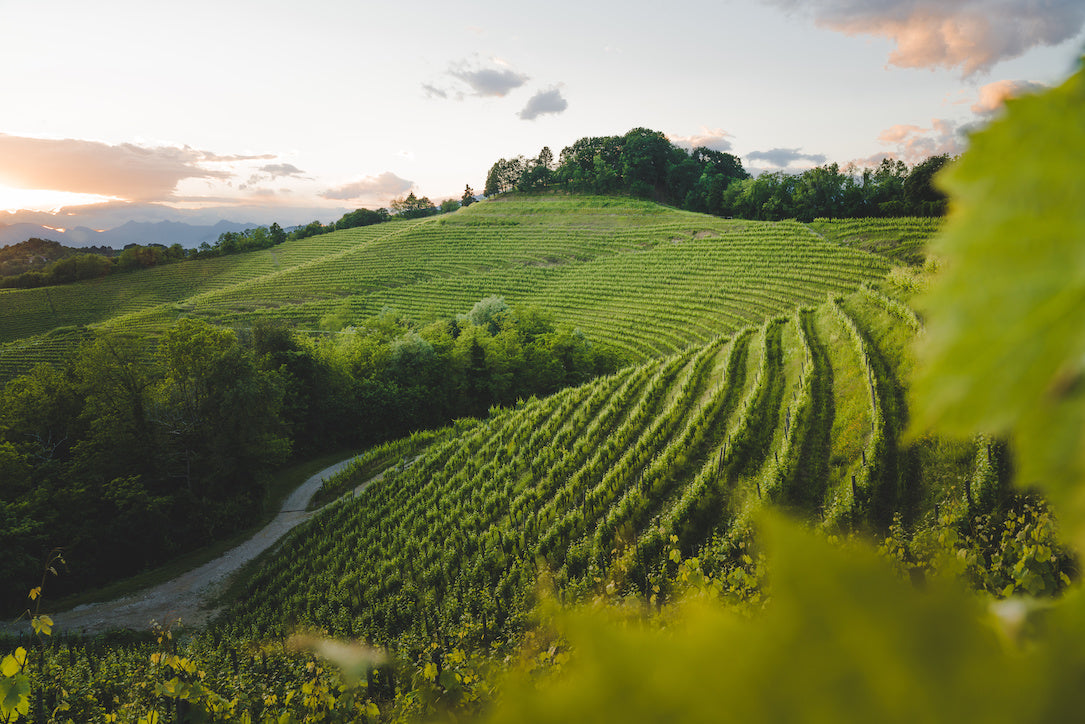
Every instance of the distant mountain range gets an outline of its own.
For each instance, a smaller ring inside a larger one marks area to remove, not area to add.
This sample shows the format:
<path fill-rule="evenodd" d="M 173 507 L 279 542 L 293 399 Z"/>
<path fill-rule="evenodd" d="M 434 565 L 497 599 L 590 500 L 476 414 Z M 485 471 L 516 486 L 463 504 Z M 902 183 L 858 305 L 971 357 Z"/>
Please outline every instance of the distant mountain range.
<path fill-rule="evenodd" d="M 168 246 L 177 243 L 186 248 L 196 248 L 203 242 L 214 243 L 223 232 L 238 232 L 259 225 L 252 223 L 240 223 L 222 220 L 213 225 L 194 225 L 176 221 L 142 222 L 130 221 L 118 227 L 106 230 L 97 230 L 83 226 L 68 228 L 53 227 L 30 223 L 0 224 L 0 246 L 7 246 L 25 241 L 31 238 L 38 238 L 56 241 L 71 247 L 108 246 L 118 249 L 132 243 L 144 245 L 156 243 Z"/>

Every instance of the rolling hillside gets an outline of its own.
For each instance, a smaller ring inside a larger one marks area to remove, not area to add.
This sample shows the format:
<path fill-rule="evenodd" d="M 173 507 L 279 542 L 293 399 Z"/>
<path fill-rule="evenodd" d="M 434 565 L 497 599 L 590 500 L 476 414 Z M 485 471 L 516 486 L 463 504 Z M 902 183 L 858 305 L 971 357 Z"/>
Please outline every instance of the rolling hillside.
<path fill-rule="evenodd" d="M 153 269 L 134 274 L 60 287 L 0 291 L 0 377 L 10 377 L 31 361 L 60 359 L 82 337 L 81 325 L 154 334 L 185 314 L 232 326 L 248 326 L 258 319 L 283 319 L 300 329 L 317 329 L 323 316 L 340 312 L 360 319 L 390 306 L 420 322 L 465 311 L 480 298 L 500 294 L 513 304 L 530 303 L 639 360 L 676 351 L 791 310 L 797 304 L 818 304 L 828 294 L 844 293 L 883 275 L 890 265 L 885 258 L 829 242 L 802 224 L 724 220 L 628 199 L 570 196 L 510 198 L 477 204 L 447 216 L 354 229 L 291 242 L 263 251 Z"/>
<path fill-rule="evenodd" d="M 465 421 L 401 447 L 411 453 L 361 494 L 339 501 L 297 528 L 237 581 L 221 620 L 187 650 L 251 711 L 268 711 L 283 693 L 318 681 L 289 654 L 253 655 L 253 641 L 277 640 L 300 628 L 388 645 L 396 658 L 370 678 L 369 701 L 407 709 L 432 675 L 442 692 L 471 691 L 478 678 L 453 681 L 429 670 L 434 662 L 466 673 L 462 650 L 512 652 L 531 623 L 541 583 L 567 603 L 603 595 L 648 602 L 674 585 L 673 557 L 698 557 L 746 596 L 760 585 L 752 522 L 760 507 L 780 506 L 826 534 L 866 531 L 882 538 L 900 525 L 948 531 L 1005 499 L 1006 468 L 999 445 L 922 440 L 899 446 L 906 420 L 905 383 L 912 363 L 906 347 L 924 325 L 885 279 L 902 247 L 911 256 L 934 226 L 899 220 L 802 224 L 721 220 L 624 199 L 551 196 L 501 199 L 438 218 L 329 234 L 255 253 L 169 267 L 98 283 L 12 294 L 0 300 L 24 305 L 20 314 L 3 316 L 2 370 L 10 374 L 34 359 L 61 356 L 93 325 L 152 336 L 185 315 L 243 328 L 261 319 L 284 319 L 300 330 L 314 330 L 328 316 L 360 319 L 391 306 L 420 323 L 465 310 L 491 294 L 545 310 L 626 353 L 632 364 L 607 377 Z M 105 648 L 121 668 L 110 681 L 130 681 L 149 648 L 116 641 Z M 94 669 L 98 654 L 77 643 L 57 651 Z M 64 688 L 89 685 L 76 669 L 64 674 Z M 349 472 L 329 487 L 354 487 Z M 334 705 L 354 706 L 346 694 Z"/>
<path fill-rule="evenodd" d="M 420 638 L 466 625 L 481 632 L 521 625 L 538 572 L 545 568 L 564 597 L 599 591 L 608 583 L 642 595 L 657 583 L 671 535 L 687 555 L 695 554 L 716 535 L 735 543 L 747 534 L 750 514 L 765 504 L 784 506 L 829 532 L 859 529 L 886 530 L 895 513 L 910 522 L 933 517 L 936 506 L 951 517 L 967 515 L 971 497 L 998 493 L 940 485 L 938 467 L 948 463 L 922 446 L 897 452 L 897 441 L 907 415 L 902 399 L 902 349 L 919 325 L 906 309 L 876 290 L 868 289 L 801 308 L 541 400 L 534 400 L 466 427 L 458 436 L 434 444 L 419 461 L 295 533 L 253 578 L 228 618 L 239 629 L 275 635 L 299 624 L 320 626 L 335 633 L 391 641 L 402 635 Z M 955 472 L 971 476 L 974 452 L 967 448 Z M 998 486 L 997 476 L 986 476 L 982 485 Z"/>

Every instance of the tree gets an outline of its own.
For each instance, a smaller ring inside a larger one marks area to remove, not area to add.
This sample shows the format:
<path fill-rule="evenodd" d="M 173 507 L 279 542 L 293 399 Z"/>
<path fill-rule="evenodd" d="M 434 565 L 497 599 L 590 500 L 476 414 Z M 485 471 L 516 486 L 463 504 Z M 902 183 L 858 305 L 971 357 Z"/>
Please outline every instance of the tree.
<path fill-rule="evenodd" d="M 548 146 L 544 146 L 535 160 L 536 165 L 542 166 L 549 171 L 553 171 L 553 154 Z"/>
<path fill-rule="evenodd" d="M 273 222 L 269 229 L 269 234 L 272 244 L 278 245 L 286 241 L 286 233 L 277 222 Z"/>
<path fill-rule="evenodd" d="M 794 193 L 794 208 L 796 216 L 799 220 L 807 222 L 819 217 L 824 217 L 830 220 L 835 216 L 839 216 L 844 192 L 845 179 L 836 163 L 830 165 L 815 167 L 800 174 Z"/>
<path fill-rule="evenodd" d="M 436 214 L 438 213 L 438 209 L 428 197 L 416 197 L 412 190 L 406 198 L 394 199 L 390 204 L 392 211 L 397 214 L 400 218 L 408 219 L 419 218 Z"/>
<path fill-rule="evenodd" d="M 624 136 L 621 154 L 621 174 L 624 186 L 635 196 L 648 197 L 665 188 L 667 177 L 668 163 L 673 147 L 662 133 L 644 128 L 636 128 L 631 130 Z"/>
<path fill-rule="evenodd" d="M 345 214 L 334 224 L 334 229 L 339 230 L 353 228 L 371 225 L 385 222 L 389 220 L 389 214 L 387 210 L 382 208 L 377 210 L 371 210 L 362 208 Z"/>
<path fill-rule="evenodd" d="M 744 169 L 740 159 L 734 155 L 709 149 L 705 147 L 696 147 L 690 155 L 693 159 L 704 166 L 706 171 L 710 171 L 714 175 L 721 175 L 730 181 L 750 178 L 750 174 Z"/>
<path fill-rule="evenodd" d="M 462 316 L 462 320 L 473 325 L 486 328 L 491 335 L 497 334 L 510 318 L 511 309 L 503 297 L 499 296 L 489 296 L 476 303 L 469 312 Z"/>
<path fill-rule="evenodd" d="M 461 205 L 465 207 L 470 205 L 476 201 L 474 190 L 468 185 L 466 185 L 464 192 L 461 198 Z"/>
<path fill-rule="evenodd" d="M 669 197 L 676 202 L 688 207 L 685 202 L 688 196 L 693 193 L 702 175 L 702 168 L 693 158 L 685 157 L 676 162 L 671 164 L 667 173 L 667 192 Z"/>
<path fill-rule="evenodd" d="M 932 183 L 933 178 L 950 160 L 948 153 L 930 157 L 912 168 L 903 184 L 903 194 L 908 213 L 923 216 L 938 216 L 945 213 L 947 198 L 945 194 Z"/>
<path fill-rule="evenodd" d="M 502 192 L 500 185 L 501 181 L 501 165 L 505 160 L 501 159 L 492 165 L 488 172 L 483 192 L 485 196 L 489 197 L 494 196 Z"/>
<path fill-rule="evenodd" d="M 281 425 L 282 386 L 275 372 L 259 370 L 252 355 L 240 346 L 234 332 L 216 327 L 202 320 L 182 319 L 162 336 L 156 355 L 164 373 L 154 392 L 154 422 L 168 441 L 166 462 L 175 476 L 195 500 L 212 499 L 219 502 L 204 521 L 209 536 L 220 526 L 234 524 L 261 501 L 260 472 L 285 459 L 289 451 L 289 442 Z"/>

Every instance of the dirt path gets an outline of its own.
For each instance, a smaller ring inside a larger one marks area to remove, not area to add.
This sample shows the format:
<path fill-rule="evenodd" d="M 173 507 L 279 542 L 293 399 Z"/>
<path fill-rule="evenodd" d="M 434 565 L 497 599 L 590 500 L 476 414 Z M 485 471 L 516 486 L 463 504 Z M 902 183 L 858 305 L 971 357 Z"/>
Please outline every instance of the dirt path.
<path fill-rule="evenodd" d="M 96 633 L 117 629 L 149 630 L 153 620 L 165 626 L 180 622 L 187 627 L 200 627 L 220 611 L 211 604 L 217 594 L 223 590 L 230 576 L 271 546 L 290 530 L 327 507 L 307 512 L 306 507 L 326 479 L 346 468 L 354 457 L 324 469 L 308 479 L 285 499 L 278 515 L 250 539 L 220 557 L 165 583 L 115 600 L 79 606 L 70 611 L 51 615 L 57 630 L 75 633 Z M 360 485 L 347 495 L 355 495 L 384 476 L 384 471 Z M 10 632 L 29 630 L 29 624 L 24 620 L 14 627 L 10 623 L 3 628 Z"/>

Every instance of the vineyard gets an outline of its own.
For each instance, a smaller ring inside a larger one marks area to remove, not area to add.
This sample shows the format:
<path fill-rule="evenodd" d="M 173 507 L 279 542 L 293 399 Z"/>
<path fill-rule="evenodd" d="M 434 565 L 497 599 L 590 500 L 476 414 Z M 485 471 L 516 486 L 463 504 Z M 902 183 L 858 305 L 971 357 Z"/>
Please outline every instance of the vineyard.
<path fill-rule="evenodd" d="M 623 353 L 633 363 L 613 374 L 473 419 L 374 448 L 326 488 L 320 499 L 332 501 L 378 471 L 381 481 L 339 500 L 295 530 L 236 583 L 219 623 L 189 643 L 185 659 L 166 635 L 100 644 L 75 637 L 56 648 L 39 680 L 37 711 L 63 706 L 91 718 L 110 712 L 160 710 L 184 721 L 181 699 L 235 715 L 345 707 L 342 718 L 376 717 L 377 704 L 418 712 L 429 706 L 401 693 L 471 697 L 481 660 L 463 651 L 512 652 L 531 622 L 541 592 L 568 603 L 609 596 L 661 603 L 674 585 L 675 561 L 700 561 L 716 575 L 736 575 L 747 595 L 758 587 L 753 530 L 759 509 L 775 505 L 829 534 L 869 533 L 881 537 L 922 524 L 949 528 L 1005 499 L 1006 472 L 999 445 L 983 439 L 954 445 L 927 439 L 900 446 L 908 415 L 903 389 L 912 363 L 906 348 L 924 326 L 896 286 L 884 282 L 896 250 L 889 238 L 908 244 L 935 227 L 903 221 L 780 223 L 721 220 L 630 200 L 553 196 L 483 202 L 446 217 L 339 232 L 210 262 L 145 271 L 135 290 L 110 290 L 124 305 L 99 300 L 115 280 L 0 296 L 24 307 L 21 315 L 4 318 L 0 374 L 68 352 L 92 325 L 153 336 L 184 315 L 238 328 L 278 318 L 301 330 L 315 330 L 331 314 L 358 320 L 391 306 L 419 323 L 462 312 L 491 294 L 539 308 Z M 370 672 L 366 697 L 356 699 L 282 650 L 254 654 L 253 641 L 284 641 L 292 631 L 313 630 L 390 647 L 400 663 Z M 197 662 L 211 673 L 206 682 L 235 699 L 218 701 L 194 678 Z M 853 247 L 858 229 L 883 241 L 876 254 Z M 311 692 L 317 685 L 328 687 L 321 705 Z"/>
<path fill-rule="evenodd" d="M 897 263 L 918 264 L 924 262 L 926 241 L 942 227 L 942 219 L 934 217 L 914 217 L 910 218 L 875 219 L 844 219 L 830 220 L 818 219 L 807 226 L 827 239 L 850 247 L 885 255 Z"/>
<path fill-rule="evenodd" d="M 298 625 L 318 626 L 335 634 L 391 643 L 403 637 L 420 642 L 465 627 L 484 640 L 507 636 L 523 625 L 540 572 L 568 599 L 595 593 L 608 585 L 642 596 L 659 587 L 669 541 L 676 539 L 684 556 L 747 537 L 752 513 L 766 504 L 786 506 L 825 531 L 887 530 L 895 515 L 909 523 L 936 515 L 963 518 L 980 495 L 997 495 L 998 475 L 991 475 L 988 457 L 968 451 L 965 473 L 983 479 L 987 492 L 928 486 L 923 447 L 896 449 L 907 414 L 901 396 L 901 350 L 915 332 L 896 316 L 897 304 L 880 292 L 866 288 L 734 332 L 540 400 L 532 400 L 460 429 L 455 437 L 433 442 L 417 460 L 296 532 L 251 580 L 228 617 L 236 634 L 277 636 Z"/>
<path fill-rule="evenodd" d="M 0 291 L 0 379 L 25 370 L 25 361 L 54 361 L 71 352 L 83 324 L 154 336 L 181 316 L 198 316 L 226 326 L 247 327 L 260 320 L 279 319 L 298 329 L 317 330 L 328 315 L 360 320 L 389 306 L 421 323 L 462 312 L 484 296 L 501 295 L 511 303 L 533 305 L 638 360 L 672 353 L 790 311 L 797 304 L 818 304 L 828 294 L 846 293 L 885 274 L 889 260 L 828 241 L 801 223 L 725 220 L 628 199 L 544 195 L 477 204 L 448 216 L 358 228 L 290 242 L 272 249 L 152 269 L 135 274 L 58 287 Z M 874 223 L 888 226 L 882 237 L 893 235 L 895 220 Z"/>
<path fill-rule="evenodd" d="M 379 438 L 317 496 L 326 502 L 207 602 L 219 616 L 201 631 L 171 620 L 148 631 L 89 636 L 54 625 L 50 587 L 68 552 L 53 549 L 29 589 L 23 633 L 0 644 L 0 722 L 596 721 L 1041 722 L 1078 720 L 1085 705 L 1085 609 L 1078 552 L 1085 544 L 1083 281 L 1073 257 L 1085 232 L 1079 160 L 1084 153 L 1085 70 L 1059 86 L 1006 101 L 1006 112 L 969 137 L 969 150 L 937 177 L 952 202 L 945 226 L 919 219 L 758 223 L 710 218 L 628 199 L 550 195 L 493 199 L 445 216 L 340 233 L 183 270 L 158 269 L 123 280 L 0 294 L 0 378 L 71 350 L 97 326 L 155 338 L 206 382 L 227 371 L 205 397 L 236 417 L 205 404 L 210 419 L 227 419 L 213 440 L 275 420 L 275 392 L 322 392 L 278 383 L 290 370 L 322 352 L 305 333 L 319 329 L 331 344 L 372 334 L 368 351 L 411 363 L 438 345 L 457 351 L 473 376 L 442 384 L 449 390 L 479 388 L 487 350 L 535 328 L 528 350 L 567 352 L 598 343 L 612 362 L 511 397 L 475 417 L 448 416 L 401 439 Z M 31 492 L 3 509 L 12 543 L 29 534 L 25 511 L 72 508 L 94 522 L 91 542 L 118 531 L 127 556 L 146 516 L 109 517 L 113 532 L 89 518 L 98 499 L 138 500 L 140 474 L 104 478 L 103 496 L 78 479 L 83 460 L 144 452 L 138 435 L 118 438 L 126 447 L 104 447 L 150 378 L 132 374 L 146 344 L 117 335 L 81 349 L 82 372 L 122 372 L 67 389 L 63 373 L 43 366 L 4 388 L 0 471 Z M 28 456 L 67 439 L 35 424 L 43 410 L 52 421 L 105 420 L 72 446 L 74 458 L 53 490 L 30 485 Z M 265 334 L 264 370 L 234 333 L 206 321 Z M 535 307 L 586 333 L 545 329 L 532 310 L 519 319 L 501 297 L 521 309 Z M 346 386 L 325 387 L 371 418 L 379 395 L 342 397 Z M 419 387 L 418 407 L 434 407 L 443 389 Z M 162 376 L 171 392 L 192 381 L 187 373 Z M 72 414 L 85 399 L 112 416 Z M 287 440 L 269 428 L 253 448 Z M 169 411 L 170 397 L 158 396 L 150 412 Z M 397 403 L 411 387 L 384 386 Z M 212 490 L 252 467 L 239 465 Z"/>

